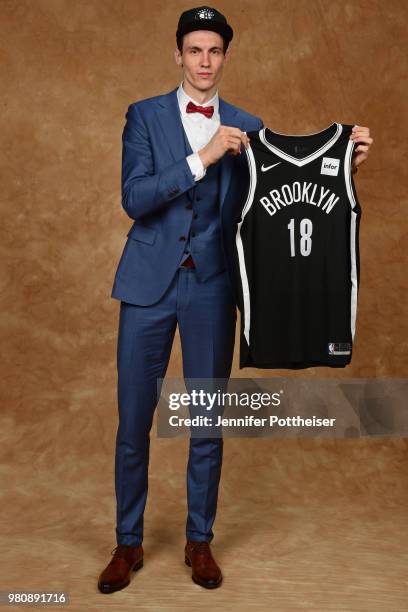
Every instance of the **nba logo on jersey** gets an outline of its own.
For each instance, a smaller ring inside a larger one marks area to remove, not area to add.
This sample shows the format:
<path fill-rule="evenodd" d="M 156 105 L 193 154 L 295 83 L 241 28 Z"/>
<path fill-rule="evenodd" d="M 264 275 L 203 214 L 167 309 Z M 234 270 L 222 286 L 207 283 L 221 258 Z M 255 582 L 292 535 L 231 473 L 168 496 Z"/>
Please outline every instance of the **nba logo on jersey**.
<path fill-rule="evenodd" d="M 339 166 L 340 164 L 340 160 L 335 158 L 323 157 L 322 161 L 321 170 L 321 174 L 336 176 L 338 175 Z"/>
<path fill-rule="evenodd" d="M 329 355 L 350 355 L 351 353 L 351 343 L 347 343 L 343 342 L 344 343 L 329 343 L 328 346 L 328 351 Z"/>

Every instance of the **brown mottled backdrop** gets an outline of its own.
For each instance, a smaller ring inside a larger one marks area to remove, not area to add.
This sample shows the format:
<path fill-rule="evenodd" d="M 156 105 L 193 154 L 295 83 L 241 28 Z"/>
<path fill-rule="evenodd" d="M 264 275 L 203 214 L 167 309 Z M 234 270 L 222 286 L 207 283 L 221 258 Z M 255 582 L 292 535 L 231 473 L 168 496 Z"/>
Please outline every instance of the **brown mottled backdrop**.
<path fill-rule="evenodd" d="M 126 590 L 109 597 L 97 593 L 96 580 L 115 544 L 114 448 L 117 420 L 116 391 L 116 340 L 119 302 L 109 298 L 114 274 L 131 222 L 120 203 L 121 135 L 129 103 L 172 90 L 182 78 L 173 58 L 177 20 L 182 11 L 200 3 L 157 0 L 2 0 L 0 4 L 1 98 L 1 337 L 2 563 L 0 590 L 69 590 L 75 610 L 191 609 L 201 607 L 210 609 L 343 610 L 407 610 L 407 447 L 405 439 L 322 440 L 227 440 L 213 549 L 224 574 L 224 585 L 212 593 L 193 584 L 183 559 L 187 441 L 152 438 L 149 495 L 145 518 L 145 566 Z M 262 117 L 266 126 L 285 133 L 318 131 L 334 121 L 369 126 L 374 141 L 371 154 L 354 179 L 363 211 L 361 227 L 361 280 L 355 349 L 352 365 L 343 370 L 311 369 L 293 375 L 305 377 L 405 377 L 407 372 L 407 317 L 406 304 L 407 118 L 404 107 L 407 91 L 407 3 L 403 0 L 290 0 L 225 0 L 214 5 L 227 16 L 235 32 L 219 93 L 224 99 Z M 232 377 L 289 375 L 289 371 L 238 369 L 238 333 Z M 182 376 L 180 343 L 177 335 L 167 376 Z"/>

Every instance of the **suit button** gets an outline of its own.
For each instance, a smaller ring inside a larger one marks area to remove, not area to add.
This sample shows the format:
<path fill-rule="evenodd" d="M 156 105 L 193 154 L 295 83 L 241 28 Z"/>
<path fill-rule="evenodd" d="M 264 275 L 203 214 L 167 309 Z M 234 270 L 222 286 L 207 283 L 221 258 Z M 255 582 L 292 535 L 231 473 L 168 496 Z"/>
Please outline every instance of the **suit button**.
<path fill-rule="evenodd" d="M 181 241 L 185 241 L 186 239 L 186 237 L 184 236 L 180 236 L 179 239 Z"/>
<path fill-rule="evenodd" d="M 197 215 L 199 214 L 195 213 L 194 212 L 193 219 L 195 219 L 199 216 Z"/>
<path fill-rule="evenodd" d="M 192 209 L 192 207 L 193 207 L 191 203 L 188 203 L 186 206 L 187 209 Z"/>
<path fill-rule="evenodd" d="M 193 237 L 197 236 L 196 235 L 195 231 L 194 233 L 193 231 L 191 235 L 193 236 L 191 237 Z"/>
<path fill-rule="evenodd" d="M 197 195 L 196 199 L 198 200 L 202 200 L 202 197 L 198 195 Z"/>

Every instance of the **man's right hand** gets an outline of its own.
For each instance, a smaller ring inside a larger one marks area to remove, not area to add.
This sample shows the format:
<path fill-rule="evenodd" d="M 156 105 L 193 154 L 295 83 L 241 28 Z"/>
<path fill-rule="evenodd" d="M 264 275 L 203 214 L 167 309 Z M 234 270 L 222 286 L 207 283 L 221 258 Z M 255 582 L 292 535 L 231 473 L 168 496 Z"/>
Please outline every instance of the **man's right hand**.
<path fill-rule="evenodd" d="M 217 162 L 227 152 L 233 155 L 238 155 L 240 152 L 241 143 L 246 147 L 249 147 L 249 139 L 247 136 L 246 132 L 242 132 L 239 128 L 222 125 L 220 125 L 206 146 L 199 150 L 198 152 L 205 168 L 212 164 Z"/>

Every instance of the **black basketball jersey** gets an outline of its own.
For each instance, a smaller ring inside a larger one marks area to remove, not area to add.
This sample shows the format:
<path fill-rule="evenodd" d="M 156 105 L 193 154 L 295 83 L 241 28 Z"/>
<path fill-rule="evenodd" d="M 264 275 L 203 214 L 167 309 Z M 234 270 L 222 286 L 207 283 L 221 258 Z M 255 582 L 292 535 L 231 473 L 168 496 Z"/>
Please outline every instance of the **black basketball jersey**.
<path fill-rule="evenodd" d="M 240 367 L 297 369 L 318 366 L 345 367 L 351 361 L 356 322 L 357 300 L 360 273 L 358 240 L 361 211 L 351 171 L 351 161 L 355 142 L 349 139 L 353 125 L 334 123 L 320 132 L 304 135 L 279 134 L 265 127 L 258 131 L 247 132 L 251 147 L 245 150 L 249 171 L 249 189 L 236 226 L 235 238 L 238 303 L 241 314 Z"/>

